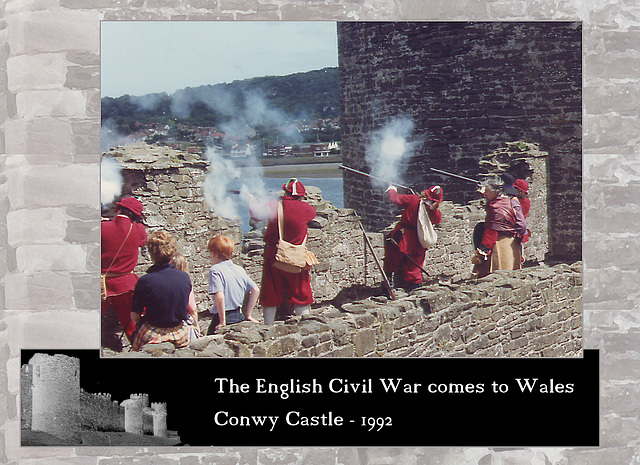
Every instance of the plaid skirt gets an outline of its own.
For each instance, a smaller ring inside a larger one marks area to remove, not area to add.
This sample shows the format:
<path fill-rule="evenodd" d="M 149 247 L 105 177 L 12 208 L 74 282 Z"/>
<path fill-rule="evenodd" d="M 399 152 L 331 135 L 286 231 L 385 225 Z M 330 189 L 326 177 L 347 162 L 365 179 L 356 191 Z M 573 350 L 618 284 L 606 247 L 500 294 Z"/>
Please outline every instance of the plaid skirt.
<path fill-rule="evenodd" d="M 146 344 L 153 344 L 165 342 L 171 342 L 177 348 L 186 347 L 190 341 L 190 335 L 188 326 L 184 320 L 181 324 L 174 327 L 164 328 L 152 326 L 147 323 L 143 323 L 140 327 L 132 345 L 132 351 L 138 351 Z"/>

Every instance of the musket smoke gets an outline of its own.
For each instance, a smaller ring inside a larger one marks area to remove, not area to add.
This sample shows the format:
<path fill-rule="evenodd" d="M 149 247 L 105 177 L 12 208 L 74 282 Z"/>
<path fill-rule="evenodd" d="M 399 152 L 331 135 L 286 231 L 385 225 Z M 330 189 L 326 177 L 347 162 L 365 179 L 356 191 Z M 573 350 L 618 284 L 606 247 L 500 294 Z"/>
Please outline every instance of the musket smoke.
<path fill-rule="evenodd" d="M 124 145 L 133 141 L 134 139 L 120 132 L 113 120 L 110 118 L 101 123 L 101 151 L 104 152 L 119 145 Z"/>
<path fill-rule="evenodd" d="M 118 196 L 122 193 L 123 183 L 123 178 L 121 172 L 121 167 L 115 159 L 110 157 L 103 157 L 101 161 L 101 204 L 106 205 L 111 204 L 117 196 Z"/>
<path fill-rule="evenodd" d="M 365 152 L 365 161 L 370 168 L 372 175 L 396 182 L 402 182 L 402 165 L 412 154 L 419 142 L 415 140 L 411 141 L 409 139 L 413 132 L 414 124 L 412 120 L 406 117 L 400 117 L 392 120 L 378 130 L 372 133 Z M 373 183 L 379 187 L 387 187 L 383 181 L 373 179 Z"/>
<path fill-rule="evenodd" d="M 203 186 L 203 191 L 205 202 L 213 212 L 222 217 L 227 218 L 238 218 L 236 201 L 227 192 L 228 186 L 231 181 L 240 177 L 240 172 L 238 168 L 232 160 L 224 158 L 221 152 L 213 147 L 207 147 L 205 151 L 205 155 L 210 164 L 210 169 L 205 179 Z"/>
<path fill-rule="evenodd" d="M 209 146 L 205 152 L 205 156 L 211 163 L 211 167 L 205 179 L 203 187 L 205 201 L 211 210 L 219 216 L 227 218 L 235 218 L 239 217 L 238 208 L 242 205 L 250 208 L 255 218 L 263 220 L 272 218 L 272 214 L 267 205 L 268 200 L 276 198 L 266 190 L 263 174 L 263 169 L 258 160 L 252 159 L 246 167 L 239 168 L 232 159 L 224 158 L 221 151 Z M 235 179 L 243 179 L 239 197 L 230 193 L 228 188 Z"/>
<path fill-rule="evenodd" d="M 287 138 L 287 143 L 302 143 L 302 138 L 294 122 L 295 118 L 278 109 L 270 106 L 264 92 L 258 89 L 251 89 L 234 92 L 229 91 L 221 84 L 211 86 L 206 86 L 178 90 L 172 95 L 171 112 L 173 117 L 185 118 L 189 116 L 192 108 L 196 103 L 204 104 L 219 115 L 222 122 L 218 124 L 220 130 L 231 137 L 240 139 L 255 136 L 254 128 L 259 125 L 267 125 L 278 128 L 280 132 Z"/>

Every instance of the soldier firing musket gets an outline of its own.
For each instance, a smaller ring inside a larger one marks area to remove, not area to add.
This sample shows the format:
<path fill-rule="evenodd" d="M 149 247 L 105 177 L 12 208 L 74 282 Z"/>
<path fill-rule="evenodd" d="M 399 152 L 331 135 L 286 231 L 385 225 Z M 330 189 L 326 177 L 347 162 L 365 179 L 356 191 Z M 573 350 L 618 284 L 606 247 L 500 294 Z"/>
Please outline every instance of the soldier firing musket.
<path fill-rule="evenodd" d="M 386 191 L 388 199 L 391 203 L 404 209 L 400 219 L 393 230 L 387 236 L 385 242 L 385 254 L 384 265 L 385 273 L 392 279 L 395 286 L 410 291 L 418 287 L 423 281 L 422 272 L 427 272 L 421 265 L 425 262 L 426 248 L 435 244 L 436 236 L 432 225 L 441 223 L 441 214 L 439 207 L 443 199 L 443 191 L 440 186 L 435 185 L 423 191 L 419 195 L 413 194 L 399 194 L 395 186 L 391 185 Z"/>
<path fill-rule="evenodd" d="M 419 286 L 423 282 L 422 273 L 429 274 L 423 267 L 426 252 L 426 248 L 435 244 L 436 235 L 432 224 L 439 224 L 441 220 L 441 214 L 439 206 L 443 198 L 443 192 L 441 186 L 433 186 L 417 195 L 411 187 L 401 185 L 358 170 L 339 165 L 341 169 L 384 182 L 389 185 L 386 191 L 388 199 L 393 204 L 404 208 L 400 220 L 391 233 L 387 235 L 385 242 L 385 256 L 383 269 L 388 281 L 392 282 L 395 287 L 401 287 L 409 291 Z M 398 187 L 407 190 L 407 194 L 398 194 Z"/>

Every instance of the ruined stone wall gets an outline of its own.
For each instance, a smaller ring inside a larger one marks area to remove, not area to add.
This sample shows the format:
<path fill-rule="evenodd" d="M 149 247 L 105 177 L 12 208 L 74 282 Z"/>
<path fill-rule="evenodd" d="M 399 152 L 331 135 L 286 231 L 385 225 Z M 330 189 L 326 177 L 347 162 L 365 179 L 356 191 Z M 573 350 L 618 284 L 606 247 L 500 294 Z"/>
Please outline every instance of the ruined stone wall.
<path fill-rule="evenodd" d="M 431 23 L 427 22 L 341 22 L 338 26 L 343 161 L 346 166 L 368 172 L 364 157 L 369 135 L 393 118 L 407 115 L 415 124 L 415 139 L 421 143 L 416 155 L 407 162 L 408 185 L 424 188 L 425 183 L 441 183 L 449 200 L 462 204 L 475 194 L 465 181 L 435 176 L 428 168 L 433 167 L 477 178 L 481 171 L 479 158 L 509 141 L 523 140 L 540 144 L 541 149 L 548 152 L 549 253 L 558 259 L 580 260 L 582 231 L 581 96 L 582 75 L 581 50 L 582 30 L 579 22 L 504 22 Z M 368 226 L 384 227 L 393 216 L 380 192 L 371 187 L 368 179 L 345 172 L 345 205 L 362 213 Z"/>
<path fill-rule="evenodd" d="M 202 188 L 208 164 L 184 152 L 143 144 L 132 144 L 105 153 L 117 159 L 122 166 L 125 183 L 124 195 L 134 195 L 142 201 L 145 209 L 145 223 L 148 233 L 158 229 L 165 229 L 178 238 L 181 252 L 187 257 L 200 313 L 212 306 L 207 293 L 209 260 L 206 246 L 209 238 L 217 234 L 227 234 L 236 241 L 235 262 L 244 267 L 257 284 L 261 284 L 264 225 L 243 235 L 237 223 L 217 216 L 208 210 L 202 192 Z M 308 247 L 316 254 L 320 263 L 311 270 L 311 283 L 316 303 L 347 298 L 363 286 L 380 286 L 381 274 L 370 251 L 366 250 L 358 212 L 351 209 L 338 209 L 323 199 L 320 190 L 312 186 L 307 186 L 307 201 L 317 209 L 317 216 L 309 225 Z M 458 281 L 469 277 L 471 269 L 470 261 L 474 251 L 471 238 L 474 225 L 484 220 L 485 214 L 481 199 L 462 205 L 447 201 L 442 204 L 443 222 L 437 227 L 438 243 L 427 251 L 425 267 L 429 274 L 426 278 Z M 529 218 L 529 226 L 533 233 L 532 240 L 525 245 L 525 257 L 531 261 L 542 261 L 548 250 L 546 206 L 546 154 L 532 144 L 512 143 L 503 146 L 484 156 L 483 174 L 489 176 L 505 171 L 505 167 L 515 167 L 512 171 L 530 180 L 532 208 Z M 367 227 L 369 237 L 378 259 L 383 260 L 383 235 Z M 144 249 L 136 271 L 142 275 L 151 263 Z M 396 223 L 394 218 L 386 225 L 388 229 Z M 390 210 L 390 204 L 385 200 L 385 209 Z"/>
<path fill-rule="evenodd" d="M 31 429 L 48 433 L 63 438 L 72 437 L 79 429 L 79 409 L 80 401 L 79 374 L 79 359 L 59 354 L 51 356 L 44 354 L 35 354 L 29 362 L 33 370 L 31 391 L 32 395 L 32 414 Z"/>
<path fill-rule="evenodd" d="M 80 425 L 82 429 L 94 431 L 124 431 L 124 408 L 116 401 L 112 400 L 111 394 L 94 394 L 81 390 L 80 397 Z"/>
<path fill-rule="evenodd" d="M 500 271 L 481 279 L 452 284 L 433 285 L 405 294 L 399 290 L 398 299 L 393 301 L 384 296 L 373 296 L 363 300 L 336 306 L 328 305 L 312 311 L 311 315 L 293 318 L 287 322 L 269 326 L 246 322 L 228 326 L 214 335 L 197 339 L 186 348 L 177 350 L 169 343 L 143 348 L 143 353 L 154 355 L 220 357 L 375 357 L 488 356 L 582 356 L 582 262 L 577 262 L 571 265 L 561 264 L 550 267 L 543 265 L 516 271 Z"/>
<path fill-rule="evenodd" d="M 195 290 L 200 312 L 206 310 L 209 304 L 207 292 L 208 269 L 211 265 L 207 248 L 208 241 L 213 235 L 222 234 L 232 237 L 238 246 L 243 238 L 239 223 L 219 217 L 209 210 L 204 199 L 202 186 L 208 169 L 208 163 L 196 156 L 164 147 L 152 146 L 142 143 L 137 143 L 113 149 L 104 155 L 115 158 L 121 164 L 124 183 L 122 196 L 133 195 L 143 203 L 147 233 L 162 229 L 168 231 L 178 240 L 179 250 L 185 257 L 189 265 L 189 273 Z M 146 249 L 143 248 L 136 271 L 140 277 L 152 263 Z"/>

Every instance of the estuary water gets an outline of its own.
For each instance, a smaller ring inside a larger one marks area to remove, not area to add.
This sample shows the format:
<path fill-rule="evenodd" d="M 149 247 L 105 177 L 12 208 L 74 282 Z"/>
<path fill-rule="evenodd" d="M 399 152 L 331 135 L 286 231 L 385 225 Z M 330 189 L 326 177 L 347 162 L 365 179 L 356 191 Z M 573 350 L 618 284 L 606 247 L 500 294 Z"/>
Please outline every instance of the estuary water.
<path fill-rule="evenodd" d="M 281 193 L 283 184 L 292 177 L 296 178 L 306 186 L 314 186 L 320 189 L 323 199 L 332 203 L 336 208 L 344 208 L 342 172 L 337 168 L 337 164 L 295 165 L 266 167 L 263 180 L 265 184 L 266 189 L 277 193 Z M 238 208 L 241 219 L 241 225 L 243 233 L 250 231 L 249 220 L 249 212 L 247 207 L 244 205 Z M 240 189 L 242 182 L 241 178 L 229 182 L 228 188 L 233 189 Z"/>

